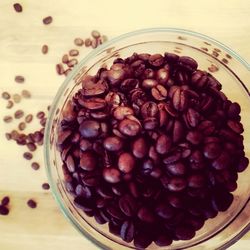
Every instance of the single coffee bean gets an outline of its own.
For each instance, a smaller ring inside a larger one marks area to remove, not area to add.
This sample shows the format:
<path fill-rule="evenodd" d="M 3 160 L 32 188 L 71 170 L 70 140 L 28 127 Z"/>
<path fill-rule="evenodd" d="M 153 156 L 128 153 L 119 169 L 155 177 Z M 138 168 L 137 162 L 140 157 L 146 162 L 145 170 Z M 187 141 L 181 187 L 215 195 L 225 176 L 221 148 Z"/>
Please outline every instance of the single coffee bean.
<path fill-rule="evenodd" d="M 183 123 L 176 119 L 174 122 L 173 129 L 173 143 L 178 143 L 184 136 L 185 131 L 184 128 Z"/>
<path fill-rule="evenodd" d="M 186 140 L 195 145 L 197 145 L 201 143 L 203 139 L 203 138 L 202 134 L 198 131 L 194 131 L 196 130 L 192 131 L 189 131 L 186 136 Z"/>
<path fill-rule="evenodd" d="M 153 117 L 147 117 L 149 118 L 145 118 L 143 122 L 143 126 L 145 130 L 153 130 L 157 128 L 159 123 L 157 118 Z"/>
<path fill-rule="evenodd" d="M 142 105 L 141 110 L 141 114 L 144 119 L 148 117 L 156 117 L 158 113 L 158 108 L 157 103 L 149 101 L 151 102 L 146 102 Z"/>
<path fill-rule="evenodd" d="M 169 136 L 162 134 L 164 135 L 159 136 L 156 142 L 156 149 L 157 153 L 162 154 L 166 154 L 169 150 L 171 148 L 172 142 L 171 138 Z"/>
<path fill-rule="evenodd" d="M 44 190 L 49 190 L 50 189 L 50 185 L 48 183 L 44 183 L 43 182 L 42 187 Z"/>
<path fill-rule="evenodd" d="M 142 87 L 146 89 L 152 89 L 152 88 L 157 86 L 158 82 L 154 79 L 149 78 L 145 79 L 144 79 L 142 83 Z"/>
<path fill-rule="evenodd" d="M 246 169 L 249 164 L 249 159 L 244 156 L 242 157 L 241 157 L 237 165 L 237 170 L 238 172 L 242 172 Z"/>
<path fill-rule="evenodd" d="M 137 215 L 140 220 L 147 223 L 151 223 L 155 222 L 155 217 L 153 213 L 149 208 L 145 207 L 141 207 L 138 212 Z"/>
<path fill-rule="evenodd" d="M 217 211 L 225 211 L 229 208 L 233 201 L 233 195 L 226 190 L 225 188 L 219 187 L 217 188 L 219 189 L 214 190 L 215 192 L 213 193 L 212 204 L 213 208 Z"/>
<path fill-rule="evenodd" d="M 96 122 L 98 121 L 90 120 L 85 120 L 87 121 L 83 121 L 79 128 L 79 130 L 81 134 L 84 138 L 94 138 L 98 137 L 101 131 L 100 123 Z"/>
<path fill-rule="evenodd" d="M 128 173 L 132 171 L 134 169 L 135 165 L 135 159 L 131 153 L 123 152 L 125 153 L 120 154 L 119 158 L 118 159 L 118 167 L 120 171 L 124 173 Z"/>
<path fill-rule="evenodd" d="M 23 9 L 21 4 L 17 3 L 13 4 L 13 6 L 16 12 L 20 13 L 20 11 L 21 13 Z"/>
<path fill-rule="evenodd" d="M 41 50 L 43 54 L 47 54 L 49 50 L 49 49 L 48 45 L 44 44 L 46 45 L 43 45 Z"/>
<path fill-rule="evenodd" d="M 9 209 L 6 207 L 2 205 L 0 205 L 0 215 L 8 215 L 9 213 Z"/>
<path fill-rule="evenodd" d="M 78 37 L 79 38 L 75 38 L 74 40 L 74 44 L 77 46 L 82 46 L 84 43 L 83 39 L 82 39 Z"/>
<path fill-rule="evenodd" d="M 120 106 L 116 108 L 113 113 L 114 118 L 118 120 L 122 120 L 126 118 L 126 116 L 130 115 L 134 115 L 134 113 L 133 109 L 132 109 L 128 107 L 122 106 Z"/>
<path fill-rule="evenodd" d="M 195 127 L 199 124 L 200 118 L 200 114 L 198 112 L 191 108 L 190 107 L 187 111 L 186 118 L 188 122 L 188 123 L 191 127 Z"/>
<path fill-rule="evenodd" d="M 104 99 L 96 97 L 91 97 L 93 98 L 85 99 L 80 99 L 78 100 L 80 105 L 81 105 L 85 108 L 91 110 L 91 111 L 102 110 L 106 107 L 106 101 Z"/>
<path fill-rule="evenodd" d="M 24 116 L 24 112 L 21 110 L 17 110 L 14 114 L 15 119 L 19 119 L 23 117 Z"/>
<path fill-rule="evenodd" d="M 169 69 L 166 68 L 163 68 L 159 69 L 156 73 L 156 78 L 158 82 L 159 83 L 164 85 L 165 84 L 168 82 L 170 75 Z"/>
<path fill-rule="evenodd" d="M 135 199 L 131 196 L 131 195 L 127 194 L 123 196 L 119 199 L 119 206 L 121 210 L 126 216 L 130 217 L 134 216 L 137 212 L 138 208 L 138 206 Z"/>
<path fill-rule="evenodd" d="M 86 212 L 92 212 L 93 210 L 93 205 L 94 205 L 92 200 L 91 199 L 87 199 L 83 197 L 80 196 L 76 196 L 74 200 L 74 205 L 79 208 Z"/>
<path fill-rule="evenodd" d="M 9 196 L 4 196 L 1 201 L 1 205 L 3 206 L 7 206 L 9 204 L 10 200 Z"/>
<path fill-rule="evenodd" d="M 20 83 L 24 83 L 25 79 L 23 76 L 19 75 L 15 76 L 15 82 Z"/>
<path fill-rule="evenodd" d="M 151 55 L 148 60 L 149 60 L 149 62 L 152 66 L 157 67 L 159 67 L 163 65 L 164 61 L 164 59 L 162 55 L 160 54 L 153 54 L 155 55 Z"/>
<path fill-rule="evenodd" d="M 205 157 L 209 159 L 214 159 L 218 157 L 221 153 L 222 149 L 220 145 L 217 143 L 212 143 L 214 142 L 205 144 L 203 151 Z"/>
<path fill-rule="evenodd" d="M 167 171 L 171 174 L 177 176 L 185 175 L 187 171 L 187 167 L 181 162 L 177 162 L 170 164 L 166 166 Z"/>
<path fill-rule="evenodd" d="M 69 51 L 69 55 L 72 56 L 78 56 L 79 55 L 79 51 L 76 49 L 72 49 Z"/>
<path fill-rule="evenodd" d="M 174 208 L 168 205 L 168 204 L 161 203 L 157 205 L 155 210 L 157 215 L 163 219 L 171 219 L 175 214 Z"/>
<path fill-rule="evenodd" d="M 159 84 L 157 85 L 151 89 L 151 93 L 155 100 L 156 99 L 158 101 L 162 101 L 166 99 L 168 94 L 167 91 L 167 89 L 163 86 Z"/>
<path fill-rule="evenodd" d="M 53 20 L 52 16 L 46 16 L 48 17 L 43 18 L 43 23 L 46 25 L 50 24 L 50 22 L 51 24 Z"/>
<path fill-rule="evenodd" d="M 118 169 L 111 167 L 109 168 L 104 168 L 103 172 L 103 176 L 106 181 L 110 183 L 116 183 L 120 182 L 121 176 L 121 175 Z"/>
<path fill-rule="evenodd" d="M 96 157 L 92 152 L 88 151 L 81 153 L 80 162 L 79 166 L 84 170 L 89 171 L 93 171 L 96 167 L 97 163 L 96 161 Z"/>
<path fill-rule="evenodd" d="M 225 151 L 223 151 L 218 158 L 217 158 L 212 162 L 212 166 L 216 169 L 219 170 L 223 169 L 228 168 L 231 162 L 231 158 L 229 154 Z"/>
<path fill-rule="evenodd" d="M 120 235 L 123 240 L 127 242 L 131 242 L 133 240 L 135 232 L 135 228 L 133 222 L 131 221 L 125 221 L 122 225 L 120 231 Z"/>
<path fill-rule="evenodd" d="M 174 177 L 170 179 L 167 185 L 167 186 L 169 190 L 169 191 L 178 192 L 182 191 L 186 188 L 187 184 L 186 180 L 184 178 L 180 177 Z"/>
<path fill-rule="evenodd" d="M 192 188 L 199 188 L 204 187 L 204 186 L 206 183 L 205 177 L 201 174 L 193 174 L 189 176 L 188 179 L 188 186 Z"/>
<path fill-rule="evenodd" d="M 123 142 L 122 139 L 116 136 L 111 136 L 113 137 L 108 137 L 104 140 L 103 144 L 105 149 L 109 151 L 117 151 L 121 150 L 123 146 Z"/>
<path fill-rule="evenodd" d="M 146 235 L 144 232 L 138 231 L 138 232 L 134 237 L 134 244 L 136 248 L 141 249 L 145 249 L 152 243 L 152 239 L 150 235 Z"/>
<path fill-rule="evenodd" d="M 239 134 L 243 133 L 244 129 L 243 130 L 243 125 L 239 122 L 232 120 L 228 120 L 227 123 L 228 127 L 233 131 L 238 134 Z"/>
<path fill-rule="evenodd" d="M 120 122 L 119 127 L 120 133 L 121 131 L 124 135 L 131 136 L 135 136 L 139 134 L 140 133 L 141 127 L 139 123 L 133 120 L 127 119 L 125 119 Z"/>
<path fill-rule="evenodd" d="M 124 220 L 125 218 L 124 214 L 122 212 L 118 206 L 116 205 L 112 205 L 108 206 L 106 210 L 110 216 L 111 215 L 114 218 L 120 221 L 120 220 Z"/>
<path fill-rule="evenodd" d="M 197 69 L 198 65 L 198 64 L 193 58 L 186 56 L 181 56 L 179 59 L 179 65 L 186 69 L 191 71 L 195 71 Z"/>
<path fill-rule="evenodd" d="M 13 121 L 13 120 L 12 116 L 7 115 L 5 116 L 4 116 L 3 120 L 5 123 L 9 123 Z"/>
<path fill-rule="evenodd" d="M 178 238 L 176 239 L 183 240 L 188 240 L 192 239 L 195 235 L 195 230 L 189 225 L 185 225 L 181 226 L 178 226 L 175 231 L 175 236 Z"/>
<path fill-rule="evenodd" d="M 162 247 L 171 245 L 173 240 L 172 240 L 171 236 L 167 235 L 167 233 L 165 232 L 163 233 L 158 235 L 156 239 L 154 241 L 156 245 Z"/>
<path fill-rule="evenodd" d="M 128 92 L 135 88 L 139 85 L 139 80 L 134 78 L 129 78 L 125 80 L 121 83 L 120 87 L 121 91 L 126 92 Z"/>
<path fill-rule="evenodd" d="M 30 199 L 27 201 L 27 205 L 31 208 L 33 209 L 37 207 L 37 202 L 32 199 Z"/>
<path fill-rule="evenodd" d="M 132 145 L 132 150 L 133 154 L 135 157 L 140 159 L 145 157 L 148 151 L 148 147 L 146 142 L 144 138 L 142 137 L 140 137 L 134 141 Z"/>
<path fill-rule="evenodd" d="M 34 157 L 33 156 L 30 152 L 25 152 L 23 155 L 23 156 L 26 160 L 30 160 Z"/>
<path fill-rule="evenodd" d="M 40 166 L 37 162 L 33 162 L 31 165 L 31 166 L 34 170 L 38 170 L 40 167 Z"/>
<path fill-rule="evenodd" d="M 240 105 L 238 103 L 234 102 L 233 104 L 232 102 L 228 108 L 227 114 L 229 118 L 233 119 L 237 119 L 241 111 Z"/>
<path fill-rule="evenodd" d="M 31 152 L 35 151 L 37 147 L 36 146 L 34 143 L 28 143 L 26 144 L 28 148 Z"/>

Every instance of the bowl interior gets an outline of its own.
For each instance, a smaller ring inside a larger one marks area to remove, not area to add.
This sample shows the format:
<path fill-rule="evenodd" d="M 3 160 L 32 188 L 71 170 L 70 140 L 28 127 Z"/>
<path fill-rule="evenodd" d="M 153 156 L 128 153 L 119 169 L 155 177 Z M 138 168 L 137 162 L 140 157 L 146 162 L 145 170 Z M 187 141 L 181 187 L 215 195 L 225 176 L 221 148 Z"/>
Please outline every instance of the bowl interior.
<path fill-rule="evenodd" d="M 172 52 L 181 55 L 187 55 L 196 59 L 199 65 L 199 69 L 206 70 L 212 66 L 219 69 L 212 73 L 222 84 L 222 90 L 230 100 L 238 102 L 242 107 L 241 115 L 244 128 L 244 142 L 246 155 L 250 158 L 250 128 L 248 119 L 250 100 L 248 94 L 240 77 L 242 73 L 237 71 L 238 61 L 221 48 L 216 48 L 210 43 L 199 38 L 186 35 L 172 34 L 158 34 L 142 34 L 137 37 L 130 37 L 124 40 L 116 42 L 111 46 L 102 48 L 94 57 L 90 57 L 80 64 L 75 71 L 71 74 L 63 88 L 61 88 L 52 107 L 49 124 L 47 130 L 46 160 L 53 191 L 63 211 L 73 224 L 84 234 L 103 248 L 110 249 L 117 249 L 134 248 L 133 243 L 127 243 L 109 232 L 107 225 L 98 225 L 92 217 L 88 217 L 85 213 L 78 209 L 73 204 L 73 197 L 65 190 L 64 183 L 64 178 L 62 170 L 62 161 L 59 153 L 56 149 L 57 133 L 57 127 L 60 121 L 63 108 L 66 103 L 77 91 L 81 86 L 81 78 L 88 74 L 94 75 L 101 66 L 105 65 L 110 66 L 115 58 L 120 57 L 124 58 L 130 56 L 135 52 L 140 53 L 157 53 Z M 220 213 L 216 218 L 207 220 L 204 227 L 196 233 L 196 235 L 191 241 L 175 241 L 168 249 L 180 249 L 195 246 L 202 243 L 213 237 L 213 244 L 219 245 L 224 236 L 220 232 L 239 215 L 248 201 L 250 192 L 249 175 L 250 177 L 250 167 L 244 173 L 239 174 L 237 190 L 233 193 L 235 198 L 230 208 L 225 213 Z M 152 244 L 148 249 L 157 249 L 156 245 Z M 203 249 L 211 249 L 205 244 Z"/>

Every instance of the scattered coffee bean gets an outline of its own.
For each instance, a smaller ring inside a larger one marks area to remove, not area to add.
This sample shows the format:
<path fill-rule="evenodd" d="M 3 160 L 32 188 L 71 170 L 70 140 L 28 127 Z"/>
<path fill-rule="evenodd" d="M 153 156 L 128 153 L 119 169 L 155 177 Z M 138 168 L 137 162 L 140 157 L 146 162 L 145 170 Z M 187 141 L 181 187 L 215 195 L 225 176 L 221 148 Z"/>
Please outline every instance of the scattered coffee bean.
<path fill-rule="evenodd" d="M 56 64 L 56 72 L 60 75 L 62 75 L 65 71 L 62 64 L 60 63 L 58 64 Z"/>
<path fill-rule="evenodd" d="M 25 79 L 23 76 L 19 75 L 18 74 L 15 78 L 15 81 L 18 83 L 24 83 Z"/>
<path fill-rule="evenodd" d="M 100 37 L 100 35 L 101 35 L 99 31 L 95 30 L 94 30 L 91 32 L 91 36 L 96 39 Z"/>
<path fill-rule="evenodd" d="M 14 105 L 13 101 L 9 100 L 8 101 L 6 107 L 7 109 L 11 109 Z"/>
<path fill-rule="evenodd" d="M 2 98 L 6 100 L 10 99 L 10 94 L 7 92 L 2 92 Z"/>
<path fill-rule="evenodd" d="M 53 19 L 52 16 L 48 16 L 44 18 L 43 19 L 43 24 L 47 25 L 51 23 L 52 23 Z"/>
<path fill-rule="evenodd" d="M 11 199 L 7 196 L 6 196 L 2 198 L 1 203 L 2 206 L 7 206 L 9 204 L 10 200 Z"/>
<path fill-rule="evenodd" d="M 84 43 L 86 47 L 90 47 L 92 42 L 90 38 L 86 38 L 88 39 L 85 39 Z"/>
<path fill-rule="evenodd" d="M 36 115 L 37 118 L 39 119 L 43 119 L 45 117 L 45 113 L 43 111 L 39 111 Z"/>
<path fill-rule="evenodd" d="M 49 190 L 50 189 L 50 185 L 48 183 L 44 183 L 43 182 L 42 187 L 44 190 Z"/>
<path fill-rule="evenodd" d="M 23 155 L 23 156 L 26 160 L 30 160 L 34 157 L 33 156 L 30 152 L 25 152 Z"/>
<path fill-rule="evenodd" d="M 26 126 L 25 122 L 22 122 L 18 124 L 18 128 L 21 132 L 22 131 L 26 128 Z"/>
<path fill-rule="evenodd" d="M 74 40 L 74 44 L 77 46 L 82 46 L 84 43 L 83 39 L 79 38 L 75 38 Z"/>
<path fill-rule="evenodd" d="M 7 115 L 5 116 L 4 116 L 3 120 L 5 123 L 9 123 L 13 121 L 13 120 L 12 116 L 8 115 Z"/>
<path fill-rule="evenodd" d="M 31 166 L 34 170 L 38 170 L 40 167 L 40 166 L 37 162 L 33 162 L 31 165 Z"/>
<path fill-rule="evenodd" d="M 37 205 L 36 201 L 32 200 L 34 199 L 30 199 L 27 201 L 27 205 L 31 208 L 33 209 L 37 207 Z"/>
<path fill-rule="evenodd" d="M 30 142 L 26 144 L 27 148 L 32 152 L 34 152 L 36 149 L 37 148 L 35 144 L 31 142 Z"/>
<path fill-rule="evenodd" d="M 14 114 L 15 119 L 19 119 L 23 117 L 24 116 L 24 112 L 21 110 L 17 110 Z"/>
<path fill-rule="evenodd" d="M 74 67 L 77 63 L 78 65 L 78 60 L 76 59 L 72 59 L 67 62 L 68 67 Z"/>
<path fill-rule="evenodd" d="M 9 213 L 9 209 L 6 207 L 2 205 L 0 205 L 0 215 L 8 215 Z"/>
<path fill-rule="evenodd" d="M 71 49 L 69 52 L 69 55 L 72 56 L 78 56 L 79 55 L 79 51 L 75 49 Z"/>
<path fill-rule="evenodd" d="M 21 96 L 18 94 L 14 94 L 13 97 L 13 101 L 16 103 L 20 103 L 21 101 Z"/>
<path fill-rule="evenodd" d="M 20 13 L 20 11 L 21 13 L 23 9 L 21 4 L 17 3 L 13 4 L 13 6 L 16 12 Z"/>
<path fill-rule="evenodd" d="M 21 95 L 25 98 L 27 99 L 31 97 L 31 93 L 27 90 L 22 90 Z"/>
<path fill-rule="evenodd" d="M 41 50 L 42 52 L 42 54 L 47 54 L 49 50 L 49 49 L 48 45 L 44 44 L 46 45 L 43 45 Z"/>
<path fill-rule="evenodd" d="M 27 116 L 26 114 L 25 121 L 26 123 L 30 123 L 33 119 L 33 115 L 32 114 L 28 114 Z"/>

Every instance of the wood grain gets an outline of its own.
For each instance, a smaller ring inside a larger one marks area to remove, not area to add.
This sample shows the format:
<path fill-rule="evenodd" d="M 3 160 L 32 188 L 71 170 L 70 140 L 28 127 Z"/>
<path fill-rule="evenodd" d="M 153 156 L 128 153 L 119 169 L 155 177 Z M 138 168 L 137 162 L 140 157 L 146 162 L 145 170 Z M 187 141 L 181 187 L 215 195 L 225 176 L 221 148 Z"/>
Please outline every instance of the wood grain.
<path fill-rule="evenodd" d="M 22 249 L 31 250 L 58 249 L 62 250 L 70 248 L 76 250 L 84 249 L 93 250 L 98 248 L 78 233 L 63 216 L 49 191 L 42 190 L 41 186 L 46 180 L 46 176 L 43 161 L 42 147 L 34 153 L 34 159 L 41 164 L 41 169 L 37 171 L 32 170 L 30 166 L 31 162 L 26 161 L 21 157 L 25 149 L 17 146 L 14 142 L 7 142 L 4 133 L 13 129 L 17 126 L 17 122 L 6 124 L 2 122 L 2 117 L 7 114 L 13 114 L 16 109 L 23 108 L 26 114 L 31 113 L 35 115 L 39 110 L 45 110 L 52 100 L 63 79 L 55 74 L 55 65 L 69 49 L 74 48 L 73 41 L 75 37 L 88 37 L 92 29 L 97 29 L 111 38 L 126 32 L 142 28 L 157 27 L 174 27 L 188 29 L 203 33 L 212 37 L 231 47 L 247 61 L 250 62 L 250 23 L 249 18 L 250 4 L 248 0 L 201 1 L 195 0 L 186 1 L 182 0 L 176 1 L 167 0 L 151 1 L 136 1 L 128 0 L 124 2 L 94 0 L 90 1 L 74 0 L 47 0 L 42 1 L 22 0 L 18 1 L 23 5 L 23 13 L 16 13 L 12 7 L 13 1 L 7 0 L 0 0 L 0 92 L 7 91 L 13 94 L 20 93 L 23 88 L 32 91 L 32 99 L 23 101 L 11 110 L 5 110 L 6 101 L 0 99 L 0 141 L 0 198 L 8 194 L 11 198 L 11 210 L 9 216 L 0 216 L 0 250 L 13 250 Z M 249 249 L 250 235 L 246 236 L 229 249 Z M 39 206 L 35 209 L 28 208 L 26 203 L 29 198 L 35 198 Z M 24 75 L 26 79 L 25 84 L 16 84 L 13 77 L 18 74 Z M 53 16 L 53 24 L 46 26 L 42 25 L 42 19 L 49 15 Z M 43 44 L 49 44 L 49 52 L 46 56 L 40 52 Z M 40 126 L 36 120 L 26 131 L 32 131 Z M 81 48 L 80 53 L 80 58 L 84 57 L 91 49 Z"/>

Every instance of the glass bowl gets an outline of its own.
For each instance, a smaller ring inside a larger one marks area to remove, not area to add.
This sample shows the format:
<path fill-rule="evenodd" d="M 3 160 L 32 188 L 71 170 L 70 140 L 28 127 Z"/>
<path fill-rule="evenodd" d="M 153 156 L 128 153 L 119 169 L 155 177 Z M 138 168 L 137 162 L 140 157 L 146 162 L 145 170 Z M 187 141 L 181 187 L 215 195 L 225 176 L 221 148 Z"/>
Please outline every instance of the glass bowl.
<path fill-rule="evenodd" d="M 222 90 L 230 100 L 238 102 L 241 106 L 242 110 L 241 115 L 243 124 L 245 129 L 244 134 L 244 143 L 246 156 L 250 159 L 250 132 L 249 119 L 250 97 L 247 84 L 249 84 L 249 66 L 242 58 L 229 48 L 217 41 L 204 35 L 186 30 L 163 28 L 140 30 L 123 35 L 111 40 L 93 51 L 80 62 L 66 79 L 58 91 L 51 108 L 49 118 L 46 126 L 45 137 L 45 160 L 48 178 L 52 189 L 53 194 L 63 213 L 67 217 L 71 224 L 77 228 L 81 234 L 93 242 L 102 249 L 135 249 L 132 243 L 127 243 L 123 241 L 118 237 L 108 232 L 107 224 L 101 225 L 97 224 L 93 218 L 86 216 L 84 212 L 76 208 L 73 204 L 73 197 L 65 190 L 64 183 L 64 177 L 62 169 L 62 161 L 59 153 L 56 148 L 57 134 L 57 127 L 60 121 L 65 104 L 77 91 L 81 86 L 81 80 L 87 74 L 94 75 L 103 64 L 110 66 L 115 58 L 120 57 L 124 58 L 133 54 L 133 52 L 142 53 L 163 53 L 167 51 L 183 55 L 187 55 L 197 60 L 200 69 L 207 70 L 221 82 L 223 87 Z M 188 241 L 174 241 L 171 246 L 162 248 L 163 249 L 224 249 L 231 245 L 242 237 L 250 229 L 250 204 L 249 200 L 250 190 L 250 168 L 247 168 L 244 173 L 239 174 L 237 190 L 233 193 L 235 198 L 231 206 L 226 212 L 220 213 L 216 218 L 207 220 L 204 227 L 196 233 L 195 237 Z M 158 249 L 157 245 L 151 244 L 147 249 Z"/>

